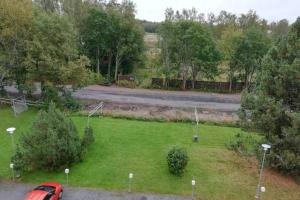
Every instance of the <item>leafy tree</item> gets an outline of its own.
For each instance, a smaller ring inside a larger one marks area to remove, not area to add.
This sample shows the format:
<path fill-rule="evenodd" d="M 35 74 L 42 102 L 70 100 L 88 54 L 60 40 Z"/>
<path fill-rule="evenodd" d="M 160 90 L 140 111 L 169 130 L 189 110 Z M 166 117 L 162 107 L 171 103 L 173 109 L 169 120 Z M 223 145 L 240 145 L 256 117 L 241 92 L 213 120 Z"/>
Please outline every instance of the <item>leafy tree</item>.
<path fill-rule="evenodd" d="M 26 72 L 25 68 L 22 64 L 24 60 L 26 52 L 26 43 L 29 39 L 31 26 L 32 16 L 32 0 L 2 0 L 0 3 L 0 63 L 2 70 L 6 70 L 6 73 L 1 73 L 2 77 L 5 74 L 9 74 L 11 79 L 15 80 L 18 86 L 20 86 L 24 84 L 26 80 Z"/>
<path fill-rule="evenodd" d="M 229 89 L 230 93 L 232 89 L 232 85 L 235 74 L 237 70 L 237 66 L 232 62 L 233 57 L 238 45 L 238 43 L 242 35 L 242 31 L 233 26 L 228 26 L 224 31 L 222 34 L 221 38 L 218 43 L 218 47 L 221 53 L 222 57 L 222 64 L 226 66 L 227 66 L 225 74 L 226 73 L 227 74 L 230 84 Z"/>
<path fill-rule="evenodd" d="M 87 16 L 84 20 L 84 25 L 81 32 L 83 43 L 83 47 L 90 57 L 97 61 L 91 64 L 97 65 L 97 72 L 100 72 L 100 65 L 105 66 L 104 62 L 108 63 L 106 72 L 107 72 L 108 81 L 110 78 L 112 62 L 115 64 L 115 72 L 114 77 L 117 81 L 117 75 L 120 70 L 128 73 L 133 70 L 129 68 L 140 61 L 140 58 L 143 51 L 143 32 L 141 27 L 137 20 L 134 17 L 134 5 L 129 1 L 124 1 L 121 5 L 109 2 L 106 7 L 89 9 Z"/>
<path fill-rule="evenodd" d="M 242 125 L 247 128 L 254 128 L 264 133 L 266 142 L 270 143 L 272 146 L 269 161 L 270 166 L 290 175 L 296 176 L 300 176 L 300 130 L 299 114 L 300 108 L 300 58 L 300 18 L 295 22 L 292 26 L 287 36 L 280 38 L 273 47 L 269 50 L 267 55 L 264 57 L 261 68 L 257 76 L 256 86 L 254 92 L 243 94 L 240 116 Z"/>
<path fill-rule="evenodd" d="M 32 24 L 32 38 L 27 43 L 27 54 L 24 63 L 28 72 L 29 76 L 31 80 L 41 82 L 43 96 L 45 89 L 45 85 L 56 87 L 63 86 L 66 84 L 80 84 L 84 77 L 87 77 L 85 67 L 88 63 L 88 59 L 85 57 L 78 58 L 75 32 L 72 25 L 67 18 L 54 13 L 47 13 L 43 12 L 38 9 L 34 9 L 34 14 Z"/>
<path fill-rule="evenodd" d="M 253 26 L 245 31 L 237 42 L 237 46 L 231 59 L 231 64 L 235 66 L 243 78 L 247 89 L 249 89 L 249 85 L 253 80 L 253 76 L 257 71 L 260 67 L 263 56 L 266 54 L 269 48 L 269 44 L 270 42 L 265 31 L 263 31 Z"/>
<path fill-rule="evenodd" d="M 194 83 L 197 76 L 200 75 L 203 77 L 211 77 L 217 73 L 217 63 L 219 59 L 219 54 L 215 46 L 215 44 L 210 32 L 206 28 L 200 24 L 196 22 L 189 20 L 181 20 L 173 22 L 169 21 L 164 22 L 161 27 L 160 31 L 162 39 L 161 46 L 162 44 L 162 52 L 164 63 L 166 69 L 166 73 L 170 73 L 171 65 L 176 66 L 181 75 L 183 79 L 183 83 L 182 88 L 185 89 L 186 87 L 186 82 L 191 70 L 193 81 L 193 86 L 194 88 Z"/>
<path fill-rule="evenodd" d="M 85 18 L 83 23 L 84 25 L 81 32 L 81 36 L 83 41 L 83 47 L 85 51 L 90 57 L 93 61 L 92 64 L 96 65 L 96 70 L 99 75 L 100 73 L 100 65 L 104 58 L 106 53 L 106 49 L 108 48 L 108 38 L 110 34 L 109 30 L 110 22 L 108 16 L 108 15 L 103 9 L 99 8 L 92 8 L 90 9 L 89 9 L 87 17 Z"/>
<path fill-rule="evenodd" d="M 78 134 L 77 130 L 73 122 L 65 117 L 64 114 L 57 109 L 54 104 L 51 104 L 48 109 L 48 111 L 43 111 L 43 110 L 38 113 L 37 117 L 32 126 L 31 133 L 23 134 L 20 140 L 20 149 L 22 153 L 21 159 L 25 162 L 28 169 L 36 168 L 49 171 L 58 170 L 70 165 L 81 160 L 82 158 L 82 150 L 81 141 Z"/>

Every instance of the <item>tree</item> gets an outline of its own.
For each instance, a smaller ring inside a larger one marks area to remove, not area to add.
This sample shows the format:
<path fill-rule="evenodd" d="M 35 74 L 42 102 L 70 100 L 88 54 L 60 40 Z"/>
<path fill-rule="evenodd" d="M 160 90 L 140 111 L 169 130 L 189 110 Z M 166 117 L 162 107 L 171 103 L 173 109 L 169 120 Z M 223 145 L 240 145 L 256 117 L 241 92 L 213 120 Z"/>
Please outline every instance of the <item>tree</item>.
<path fill-rule="evenodd" d="M 85 65 L 88 65 L 88 59 L 83 57 L 78 60 L 78 56 L 76 42 L 76 37 L 74 29 L 72 25 L 67 18 L 54 13 L 47 13 L 43 12 L 38 9 L 35 9 L 32 24 L 32 38 L 27 43 L 27 49 L 26 58 L 24 62 L 30 78 L 33 81 L 37 81 L 41 82 L 42 96 L 45 95 L 45 85 L 50 86 L 55 88 L 67 84 L 80 84 L 86 75 Z"/>
<path fill-rule="evenodd" d="M 227 66 L 226 73 L 228 77 L 229 83 L 230 81 L 229 92 L 233 91 L 232 90 L 232 85 L 235 74 L 237 70 L 237 68 L 232 61 L 233 57 L 238 45 L 238 41 L 239 41 L 242 35 L 242 31 L 233 26 L 228 26 L 224 31 L 222 34 L 220 41 L 218 43 L 218 47 L 222 55 L 223 65 Z"/>
<path fill-rule="evenodd" d="M 0 64 L 5 71 L 10 74 L 10 78 L 16 81 L 17 85 L 20 86 L 24 84 L 26 80 L 26 70 L 22 63 L 23 63 L 26 53 L 26 43 L 28 40 L 30 35 L 32 16 L 32 0 L 2 0 L 0 3 Z"/>
<path fill-rule="evenodd" d="M 62 112 L 57 109 L 54 104 L 51 104 L 48 109 L 48 111 L 40 111 L 35 121 L 34 122 L 30 133 L 24 134 L 21 136 L 20 143 L 20 151 L 22 152 L 22 156 L 19 156 L 24 162 L 29 170 L 34 167 L 43 170 L 47 170 L 52 171 L 61 169 L 81 160 L 82 158 L 82 150 L 81 141 L 78 134 L 77 130 L 73 122 L 65 117 Z"/>
<path fill-rule="evenodd" d="M 255 90 L 250 93 L 245 93 L 242 98 L 240 114 L 241 123 L 243 127 L 255 129 L 263 133 L 266 141 L 272 145 L 269 162 L 270 166 L 290 175 L 296 176 L 300 175 L 300 127 L 299 113 L 300 109 L 300 59 L 300 18 L 295 22 L 292 26 L 287 36 L 280 38 L 271 48 L 263 59 L 261 68 L 257 74 L 257 78 Z"/>
<path fill-rule="evenodd" d="M 105 10 L 104 10 L 100 8 L 92 8 L 88 10 L 88 14 L 83 23 L 83 27 L 81 31 L 81 35 L 83 42 L 82 42 L 84 50 L 89 56 L 92 60 L 92 64 L 96 65 L 96 71 L 99 75 L 100 73 L 100 66 L 106 54 L 106 50 L 108 47 L 108 37 L 109 37 L 111 33 L 109 32 L 111 24 L 110 23 L 108 15 Z"/>
<path fill-rule="evenodd" d="M 253 76 L 257 71 L 260 67 L 263 56 L 266 54 L 269 48 L 269 44 L 270 42 L 265 31 L 263 31 L 254 26 L 244 31 L 244 32 L 237 42 L 237 46 L 231 59 L 231 64 L 235 66 L 242 76 L 245 83 L 245 87 L 249 90 L 249 85 L 253 80 Z"/>
<path fill-rule="evenodd" d="M 185 89 L 186 87 L 186 81 L 191 71 L 192 72 L 193 84 L 192 83 L 193 89 L 196 78 L 199 74 L 203 77 L 210 77 L 217 73 L 217 64 L 219 57 L 218 51 L 216 49 L 211 33 L 202 25 L 197 22 L 189 20 L 181 20 L 173 22 L 169 21 L 164 22 L 160 28 L 161 40 L 162 56 L 164 61 L 164 65 L 166 69 L 166 73 L 170 73 L 171 65 L 176 66 L 181 75 L 183 79 L 183 83 L 182 88 Z"/>

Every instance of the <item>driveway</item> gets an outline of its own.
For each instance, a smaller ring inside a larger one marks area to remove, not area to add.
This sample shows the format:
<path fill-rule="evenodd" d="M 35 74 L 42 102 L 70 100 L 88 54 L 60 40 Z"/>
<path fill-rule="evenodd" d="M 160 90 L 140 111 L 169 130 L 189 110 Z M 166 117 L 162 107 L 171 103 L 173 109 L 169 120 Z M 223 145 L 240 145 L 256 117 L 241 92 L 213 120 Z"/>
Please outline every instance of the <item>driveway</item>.
<path fill-rule="evenodd" d="M 89 189 L 80 188 L 76 188 L 66 187 L 64 190 L 64 194 L 62 200 L 181 200 L 192 199 L 188 197 L 182 197 L 170 195 L 160 195 L 142 194 L 126 193 L 106 192 Z M 35 186 L 28 184 L 0 182 L 0 200 L 23 200 L 28 192 Z"/>

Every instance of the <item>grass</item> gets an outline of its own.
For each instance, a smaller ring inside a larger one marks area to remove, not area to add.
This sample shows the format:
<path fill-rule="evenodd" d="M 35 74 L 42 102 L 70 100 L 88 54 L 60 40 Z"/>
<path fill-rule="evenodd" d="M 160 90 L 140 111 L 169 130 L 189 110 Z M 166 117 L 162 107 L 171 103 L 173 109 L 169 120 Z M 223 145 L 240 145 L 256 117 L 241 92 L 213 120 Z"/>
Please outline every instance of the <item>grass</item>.
<path fill-rule="evenodd" d="M 96 141 L 90 148 L 84 161 L 70 167 L 70 174 L 69 181 L 72 186 L 89 187 L 112 191 L 126 191 L 128 184 L 128 176 L 130 172 L 134 173 L 133 186 L 133 192 L 158 193 L 164 193 L 190 196 L 191 190 L 191 179 L 195 177 L 197 186 L 196 191 L 197 196 L 202 199 L 244 200 L 253 199 L 258 178 L 258 169 L 256 163 L 250 162 L 227 150 L 224 145 L 237 133 L 241 130 L 237 128 L 203 125 L 199 125 L 200 143 L 192 143 L 192 137 L 195 130 L 194 125 L 187 123 L 173 123 L 151 122 L 106 118 L 91 118 L 91 124 L 94 129 Z M 15 118 L 10 108 L 1 108 L 0 113 L 0 176 L 7 179 L 11 176 L 9 168 L 10 158 L 12 151 L 9 135 L 5 133 L 6 127 L 16 126 L 15 139 L 23 131 L 28 131 L 37 111 L 31 110 Z M 296 200 L 300 195 L 300 187 L 290 180 L 270 171 L 266 171 L 265 185 L 268 191 L 264 194 L 264 199 L 269 200 L 277 199 Z M 176 177 L 169 174 L 165 159 L 168 149 L 176 144 L 186 146 L 190 159 L 185 174 L 181 177 Z M 63 171 L 51 173 L 39 171 L 24 174 L 21 181 L 36 184 L 45 181 L 58 181 L 65 184 L 65 177 Z M 81 134 L 82 133 L 87 119 L 76 115 L 72 118 Z"/>

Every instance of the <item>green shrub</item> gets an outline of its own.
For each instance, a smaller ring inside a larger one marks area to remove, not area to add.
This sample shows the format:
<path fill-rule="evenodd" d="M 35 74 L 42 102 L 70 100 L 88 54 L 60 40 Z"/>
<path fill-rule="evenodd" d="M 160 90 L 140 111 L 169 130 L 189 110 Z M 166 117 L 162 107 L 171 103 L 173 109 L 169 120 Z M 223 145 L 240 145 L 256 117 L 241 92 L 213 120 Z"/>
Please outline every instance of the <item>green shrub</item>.
<path fill-rule="evenodd" d="M 88 127 L 88 125 L 85 129 L 82 141 L 82 145 L 84 149 L 85 147 L 85 149 L 95 141 L 93 133 L 93 131 L 92 127 Z"/>
<path fill-rule="evenodd" d="M 71 92 L 67 91 L 62 97 L 62 100 L 64 109 L 66 109 L 70 111 L 75 112 L 79 111 L 82 107 L 82 104 L 76 99 L 72 96 Z"/>
<path fill-rule="evenodd" d="M 99 84 L 103 84 L 105 82 L 105 78 L 101 75 L 103 74 L 99 74 L 91 71 L 88 71 L 88 81 L 87 79 L 85 84 L 88 85 Z"/>
<path fill-rule="evenodd" d="M 122 81 L 118 81 L 118 86 L 123 87 L 131 88 L 135 88 L 136 86 L 135 82 L 134 81 L 120 80 Z"/>
<path fill-rule="evenodd" d="M 43 110 L 38 113 L 37 117 L 33 123 L 30 133 L 23 134 L 20 139 L 20 147 L 22 152 L 22 162 L 29 164 L 25 167 L 28 169 L 34 169 L 34 168 L 51 171 L 57 170 L 61 169 L 81 160 L 82 160 L 82 150 L 81 141 L 78 134 L 77 130 L 73 122 L 69 119 L 65 117 L 63 113 L 56 108 L 54 103 L 51 103 L 47 111 L 43 111 Z"/>
<path fill-rule="evenodd" d="M 175 146 L 168 152 L 167 157 L 167 161 L 170 173 L 174 174 L 175 175 L 181 175 L 184 171 L 184 170 L 188 163 L 189 158 L 185 149 L 181 147 L 177 147 Z"/>
<path fill-rule="evenodd" d="M 243 133 L 237 133 L 231 141 L 227 144 L 226 145 L 228 149 L 236 152 L 242 155 L 247 156 L 252 156 L 256 154 L 258 147 L 259 146 L 257 141 L 248 133 L 249 134 Z"/>

